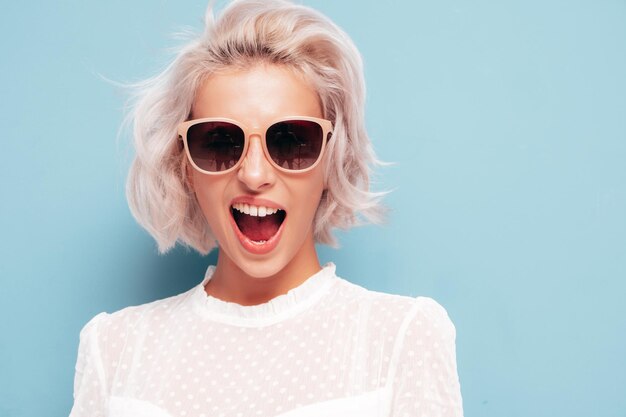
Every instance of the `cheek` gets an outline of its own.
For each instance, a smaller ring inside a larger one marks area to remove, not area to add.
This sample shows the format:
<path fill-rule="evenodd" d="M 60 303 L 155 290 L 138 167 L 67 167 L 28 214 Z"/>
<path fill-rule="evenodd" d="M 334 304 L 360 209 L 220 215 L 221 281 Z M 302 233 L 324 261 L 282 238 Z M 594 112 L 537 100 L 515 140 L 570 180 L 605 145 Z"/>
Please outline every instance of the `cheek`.
<path fill-rule="evenodd" d="M 223 180 L 219 178 L 214 178 L 194 171 L 191 177 L 190 177 L 193 184 L 193 189 L 201 209 L 208 223 L 213 227 L 215 226 L 215 222 L 220 218 L 223 210 L 221 209 L 224 205 L 222 192 L 224 188 Z"/>
<path fill-rule="evenodd" d="M 321 170 L 315 175 L 314 179 L 301 187 L 302 192 L 301 199 L 305 206 L 303 209 L 311 216 L 316 212 L 319 205 L 320 199 L 325 188 L 323 173 Z"/>

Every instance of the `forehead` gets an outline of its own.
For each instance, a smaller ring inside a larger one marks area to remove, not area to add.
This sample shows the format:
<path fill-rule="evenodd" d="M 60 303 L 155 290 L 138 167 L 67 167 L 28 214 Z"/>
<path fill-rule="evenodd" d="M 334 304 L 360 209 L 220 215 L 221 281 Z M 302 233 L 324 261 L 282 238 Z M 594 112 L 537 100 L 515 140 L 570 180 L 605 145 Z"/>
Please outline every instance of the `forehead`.
<path fill-rule="evenodd" d="M 308 81 L 299 73 L 287 67 L 269 64 L 259 64 L 250 68 L 227 70 L 213 74 L 206 78 L 198 90 L 192 108 L 192 118 L 217 117 L 224 117 L 237 120 L 251 127 L 260 127 L 276 119 L 287 116 L 301 116 L 322 117 L 322 110 L 318 93 Z"/>

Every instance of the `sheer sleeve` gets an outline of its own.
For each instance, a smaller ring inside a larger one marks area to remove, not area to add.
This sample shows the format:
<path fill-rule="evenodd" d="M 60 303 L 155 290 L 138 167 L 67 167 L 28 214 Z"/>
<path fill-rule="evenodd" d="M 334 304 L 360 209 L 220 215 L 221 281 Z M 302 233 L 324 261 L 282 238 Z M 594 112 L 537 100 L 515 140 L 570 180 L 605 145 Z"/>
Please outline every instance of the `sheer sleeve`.
<path fill-rule="evenodd" d="M 89 321 L 83 328 L 80 333 L 80 340 L 76 365 L 75 369 L 74 388 L 74 403 L 69 417 L 104 417 L 106 404 L 106 387 L 98 336 L 99 324 L 107 313 L 101 313 Z"/>
<path fill-rule="evenodd" d="M 396 346 L 393 368 L 395 372 L 393 379 L 394 392 L 391 417 L 459 417 L 463 415 L 461 394 L 456 364 L 455 341 L 455 328 L 443 307 L 430 298 L 418 297 L 415 304 L 403 323 L 404 328 Z"/>

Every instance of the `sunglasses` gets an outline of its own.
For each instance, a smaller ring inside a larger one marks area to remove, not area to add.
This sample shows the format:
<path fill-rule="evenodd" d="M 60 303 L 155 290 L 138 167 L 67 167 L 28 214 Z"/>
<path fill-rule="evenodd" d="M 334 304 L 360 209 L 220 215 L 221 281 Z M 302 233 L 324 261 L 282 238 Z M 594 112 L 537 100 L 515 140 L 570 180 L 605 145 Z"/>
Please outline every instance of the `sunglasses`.
<path fill-rule="evenodd" d="M 203 118 L 184 122 L 179 125 L 178 133 L 183 142 L 187 156 L 195 169 L 207 174 L 223 174 L 236 169 L 244 160 L 249 144 L 249 137 L 254 134 L 262 135 L 260 130 L 251 130 L 241 123 L 225 118 Z M 262 145 L 265 155 L 276 169 L 286 172 L 305 172 L 312 169 L 319 163 L 327 142 L 332 134 L 333 127 L 330 121 L 313 117 L 296 116 L 282 118 L 275 121 L 264 130 L 264 138 Z"/>

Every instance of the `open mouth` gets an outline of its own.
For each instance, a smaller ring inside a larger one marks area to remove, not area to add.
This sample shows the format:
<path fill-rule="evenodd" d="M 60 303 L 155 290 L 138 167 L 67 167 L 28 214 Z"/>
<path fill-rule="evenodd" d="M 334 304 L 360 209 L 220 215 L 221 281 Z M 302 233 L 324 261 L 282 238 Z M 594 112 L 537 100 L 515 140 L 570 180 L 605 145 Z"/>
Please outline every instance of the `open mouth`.
<path fill-rule="evenodd" d="M 234 203 L 231 207 L 231 212 L 234 220 L 240 232 L 251 241 L 258 244 L 262 244 L 268 241 L 277 234 L 286 216 L 286 212 L 284 210 L 270 207 L 250 205 L 245 203 Z"/>

